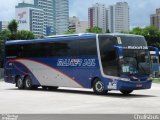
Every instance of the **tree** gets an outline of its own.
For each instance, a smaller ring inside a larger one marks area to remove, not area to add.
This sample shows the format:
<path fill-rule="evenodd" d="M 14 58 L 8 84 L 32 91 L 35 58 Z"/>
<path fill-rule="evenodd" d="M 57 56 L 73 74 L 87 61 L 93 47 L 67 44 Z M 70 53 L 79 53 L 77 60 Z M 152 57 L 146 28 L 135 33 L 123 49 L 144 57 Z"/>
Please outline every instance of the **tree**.
<path fill-rule="evenodd" d="M 102 28 L 96 27 L 92 27 L 94 28 L 87 29 L 86 32 L 89 33 L 102 33 Z"/>
<path fill-rule="evenodd" d="M 3 52 L 4 54 L 4 43 L 5 41 L 10 39 L 10 35 L 11 35 L 10 31 L 6 30 L 2 31 L 0 33 L 0 62 L 1 62 L 4 56 Z"/>
<path fill-rule="evenodd" d="M 9 40 L 11 35 L 11 32 L 8 30 L 4 30 L 0 32 L 0 40 Z"/>
<path fill-rule="evenodd" d="M 150 46 L 160 47 L 160 43 L 159 45 L 160 41 L 160 32 L 158 28 L 153 26 L 149 26 L 143 29 L 143 34 L 145 37 L 147 41 Z"/>
<path fill-rule="evenodd" d="M 159 47 L 160 49 L 160 31 L 157 27 L 153 26 L 148 26 L 144 28 L 137 27 L 133 29 L 133 30 L 129 32 L 130 34 L 143 35 L 147 41 L 148 45 L 151 46 Z"/>
<path fill-rule="evenodd" d="M 17 24 L 16 20 L 13 20 L 9 23 L 8 28 L 10 30 L 11 34 L 16 34 L 18 29 L 18 22 Z"/>
<path fill-rule="evenodd" d="M 1 32 L 0 33 L 0 67 L 2 67 L 4 55 L 4 44 L 5 40 L 8 40 L 10 35 L 10 31 L 5 30 Z"/>
<path fill-rule="evenodd" d="M 11 32 L 10 39 L 12 40 L 16 40 L 16 35 L 18 28 L 18 22 L 17 24 L 16 20 L 12 20 L 9 24 L 8 26 L 8 30 Z"/>
<path fill-rule="evenodd" d="M 24 30 L 20 31 L 19 30 L 16 34 L 16 39 L 19 40 L 28 40 L 35 39 L 36 38 L 34 34 L 32 32 Z"/>
<path fill-rule="evenodd" d="M 143 32 L 143 29 L 139 27 L 137 27 L 133 29 L 131 33 L 134 34 L 141 35 L 145 34 Z"/>
<path fill-rule="evenodd" d="M 36 38 L 34 34 L 32 32 L 24 30 L 20 31 L 18 31 L 18 22 L 17 24 L 16 20 L 12 20 L 9 24 L 8 26 L 8 30 L 5 30 L 0 33 L 0 39 L 3 40 L 26 40 L 35 39 Z"/>

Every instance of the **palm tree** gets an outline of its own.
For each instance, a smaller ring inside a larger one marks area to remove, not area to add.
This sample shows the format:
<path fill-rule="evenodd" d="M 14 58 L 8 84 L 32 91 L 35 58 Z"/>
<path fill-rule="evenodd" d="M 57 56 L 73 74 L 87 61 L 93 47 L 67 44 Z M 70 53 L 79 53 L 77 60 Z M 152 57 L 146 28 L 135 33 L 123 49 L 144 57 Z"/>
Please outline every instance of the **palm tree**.
<path fill-rule="evenodd" d="M 16 20 L 13 20 L 9 23 L 8 28 L 11 33 L 10 39 L 11 38 L 13 40 L 17 39 L 16 38 L 16 34 L 18 29 L 18 24 Z"/>

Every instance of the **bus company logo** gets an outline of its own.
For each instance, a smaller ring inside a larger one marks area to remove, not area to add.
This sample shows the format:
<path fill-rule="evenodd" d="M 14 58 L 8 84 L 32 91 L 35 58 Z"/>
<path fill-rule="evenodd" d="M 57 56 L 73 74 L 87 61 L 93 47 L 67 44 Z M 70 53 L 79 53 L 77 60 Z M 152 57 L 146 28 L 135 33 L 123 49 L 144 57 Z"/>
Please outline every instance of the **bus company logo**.
<path fill-rule="evenodd" d="M 95 61 L 97 60 L 93 59 L 58 59 L 57 64 L 57 66 L 62 67 L 67 67 L 71 66 L 72 67 L 95 67 L 96 66 L 96 62 Z"/>
<path fill-rule="evenodd" d="M 24 12 L 18 14 L 20 20 L 21 19 L 22 19 L 26 13 L 26 11 L 22 11 Z"/>
<path fill-rule="evenodd" d="M 18 14 L 19 17 L 18 24 L 24 24 L 28 22 L 24 19 L 21 19 L 25 17 L 23 16 L 26 15 L 26 11 L 23 12 Z"/>
<path fill-rule="evenodd" d="M 128 49 L 148 49 L 148 47 L 146 46 L 128 46 Z"/>
<path fill-rule="evenodd" d="M 113 80 L 112 82 L 109 82 L 108 87 L 108 89 L 117 89 L 117 80 Z"/>

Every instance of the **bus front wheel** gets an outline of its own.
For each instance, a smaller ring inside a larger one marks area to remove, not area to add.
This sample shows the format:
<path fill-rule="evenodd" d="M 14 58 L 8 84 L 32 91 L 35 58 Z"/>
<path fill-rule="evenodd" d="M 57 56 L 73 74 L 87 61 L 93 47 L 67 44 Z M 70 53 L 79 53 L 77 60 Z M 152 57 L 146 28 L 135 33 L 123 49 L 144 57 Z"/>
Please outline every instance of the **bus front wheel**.
<path fill-rule="evenodd" d="M 124 95 L 128 95 L 132 93 L 134 91 L 132 90 L 120 90 L 120 92 Z"/>
<path fill-rule="evenodd" d="M 16 81 L 16 85 L 18 88 L 19 89 L 23 89 L 24 87 L 23 81 L 19 76 Z"/>
<path fill-rule="evenodd" d="M 98 95 L 102 95 L 108 92 L 109 91 L 105 90 L 104 84 L 100 79 L 96 78 L 93 83 L 93 87 L 94 93 Z"/>

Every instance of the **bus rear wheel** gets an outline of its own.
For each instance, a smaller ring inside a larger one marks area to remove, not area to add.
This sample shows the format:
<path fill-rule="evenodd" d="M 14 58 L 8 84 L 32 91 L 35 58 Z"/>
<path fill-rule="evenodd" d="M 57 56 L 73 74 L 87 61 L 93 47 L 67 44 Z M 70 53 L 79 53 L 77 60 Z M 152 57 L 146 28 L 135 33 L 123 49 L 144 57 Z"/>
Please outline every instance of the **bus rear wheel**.
<path fill-rule="evenodd" d="M 24 83 L 25 89 L 29 90 L 33 89 L 32 82 L 29 76 L 28 76 L 24 79 Z"/>
<path fill-rule="evenodd" d="M 109 91 L 105 90 L 104 84 L 101 80 L 97 78 L 98 79 L 95 79 L 93 83 L 93 87 L 94 93 L 98 95 L 102 95 L 108 92 Z"/>
<path fill-rule="evenodd" d="M 128 95 L 132 93 L 134 91 L 132 90 L 120 90 L 120 92 L 124 95 Z"/>
<path fill-rule="evenodd" d="M 19 89 L 24 89 L 24 86 L 23 81 L 19 76 L 16 81 L 16 85 L 18 88 Z"/>

